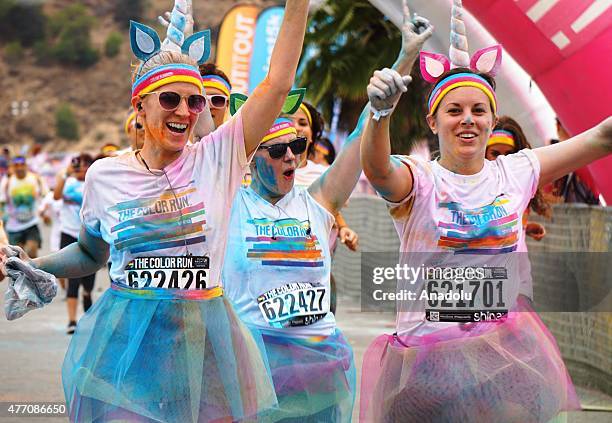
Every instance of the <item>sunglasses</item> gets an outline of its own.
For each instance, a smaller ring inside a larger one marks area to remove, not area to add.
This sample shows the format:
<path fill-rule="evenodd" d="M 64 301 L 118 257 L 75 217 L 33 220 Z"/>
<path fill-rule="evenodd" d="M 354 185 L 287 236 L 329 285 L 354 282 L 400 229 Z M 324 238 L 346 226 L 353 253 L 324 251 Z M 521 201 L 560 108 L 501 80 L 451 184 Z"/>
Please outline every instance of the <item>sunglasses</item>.
<path fill-rule="evenodd" d="M 299 137 L 288 143 L 280 143 L 271 145 L 261 146 L 258 148 L 262 149 L 266 149 L 272 159 L 279 159 L 285 156 L 288 148 L 290 148 L 293 154 L 296 155 L 302 154 L 306 150 L 307 144 L 307 139 L 304 137 Z"/>
<path fill-rule="evenodd" d="M 211 108 L 220 109 L 222 109 L 226 107 L 228 103 L 228 97 L 227 97 L 223 95 L 215 94 L 217 95 L 207 95 L 206 98 L 208 101 Z"/>
<path fill-rule="evenodd" d="M 199 114 L 204 111 L 206 104 L 206 99 L 204 96 L 197 94 L 186 96 L 182 96 L 176 92 L 168 91 L 162 92 L 154 92 L 143 94 L 141 97 L 152 94 L 158 94 L 158 98 L 161 108 L 167 111 L 173 111 L 178 108 L 182 99 L 186 97 L 189 111 L 195 114 Z"/>

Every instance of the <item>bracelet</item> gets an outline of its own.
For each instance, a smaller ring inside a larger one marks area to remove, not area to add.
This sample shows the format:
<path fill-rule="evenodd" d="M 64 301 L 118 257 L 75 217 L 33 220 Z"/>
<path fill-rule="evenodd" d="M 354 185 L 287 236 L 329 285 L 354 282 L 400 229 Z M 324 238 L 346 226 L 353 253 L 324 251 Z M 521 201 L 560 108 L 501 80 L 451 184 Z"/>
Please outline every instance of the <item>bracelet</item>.
<path fill-rule="evenodd" d="M 390 115 L 393 111 L 395 107 L 395 105 L 390 108 L 379 110 L 375 109 L 371 104 L 370 106 L 370 110 L 373 114 L 372 119 L 378 122 L 379 121 L 381 117 L 385 117 Z"/>

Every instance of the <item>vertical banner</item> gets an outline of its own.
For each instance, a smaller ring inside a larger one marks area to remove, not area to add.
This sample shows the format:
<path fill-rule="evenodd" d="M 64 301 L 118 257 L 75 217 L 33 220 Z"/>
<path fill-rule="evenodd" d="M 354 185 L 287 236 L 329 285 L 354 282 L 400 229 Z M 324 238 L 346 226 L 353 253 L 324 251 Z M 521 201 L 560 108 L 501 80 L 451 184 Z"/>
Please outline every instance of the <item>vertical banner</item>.
<path fill-rule="evenodd" d="M 217 42 L 216 59 L 216 65 L 229 76 L 232 86 L 234 92 L 249 93 L 249 79 L 251 59 L 255 34 L 255 30 L 259 8 L 253 5 L 237 5 L 230 10 L 225 16 L 222 22 Z"/>
<path fill-rule="evenodd" d="M 262 11 L 257 20 L 254 43 L 253 54 L 251 60 L 251 64 L 249 84 L 250 92 L 267 76 L 273 48 L 279 33 L 284 14 L 284 8 L 279 6 L 273 6 Z"/>

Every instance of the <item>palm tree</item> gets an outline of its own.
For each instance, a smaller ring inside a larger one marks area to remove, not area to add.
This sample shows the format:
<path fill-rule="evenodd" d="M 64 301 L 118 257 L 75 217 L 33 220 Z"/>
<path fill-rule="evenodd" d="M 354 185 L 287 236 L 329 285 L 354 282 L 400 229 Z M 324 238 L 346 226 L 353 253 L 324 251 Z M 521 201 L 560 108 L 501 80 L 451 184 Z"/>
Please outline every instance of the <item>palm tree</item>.
<path fill-rule="evenodd" d="M 308 98 L 321 109 L 328 123 L 331 117 L 334 101 L 338 98 L 342 100 L 342 111 L 340 116 L 339 129 L 351 130 L 355 125 L 360 112 L 367 101 L 366 86 L 374 70 L 391 66 L 395 60 L 401 45 L 401 34 L 397 28 L 366 0 L 329 0 L 312 15 L 305 41 L 305 51 L 310 52 L 305 56 L 298 86 L 308 87 Z M 418 74 L 418 66 L 412 72 L 413 79 L 408 92 L 404 94 L 398 105 L 391 123 L 392 148 L 394 152 L 407 153 L 413 140 L 424 138 L 429 133 L 424 116 L 426 115 L 425 101 L 427 85 Z"/>

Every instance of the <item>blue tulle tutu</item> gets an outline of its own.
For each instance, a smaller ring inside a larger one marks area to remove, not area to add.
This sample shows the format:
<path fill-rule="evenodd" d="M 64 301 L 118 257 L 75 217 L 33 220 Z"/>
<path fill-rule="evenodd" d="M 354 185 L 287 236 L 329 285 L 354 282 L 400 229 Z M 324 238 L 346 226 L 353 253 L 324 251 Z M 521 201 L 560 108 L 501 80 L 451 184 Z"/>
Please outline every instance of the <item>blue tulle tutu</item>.
<path fill-rule="evenodd" d="M 104 421 L 168 422 L 198 422 L 231 421 L 255 418 L 259 413 L 276 405 L 276 398 L 262 353 L 262 341 L 242 324 L 219 289 L 201 292 L 200 299 L 193 298 L 194 291 L 187 293 L 190 299 L 181 298 L 171 290 L 147 289 L 136 290 L 122 289 L 113 285 L 80 321 L 68 349 L 62 370 L 63 384 L 71 421 L 87 422 Z"/>
<path fill-rule="evenodd" d="M 352 349 L 340 331 L 336 330 L 334 334 L 326 337 L 299 338 L 264 334 L 263 338 L 279 405 L 276 410 L 258 420 L 264 422 L 331 422 L 338 423 L 351 421 L 356 389 L 356 374 Z"/>

